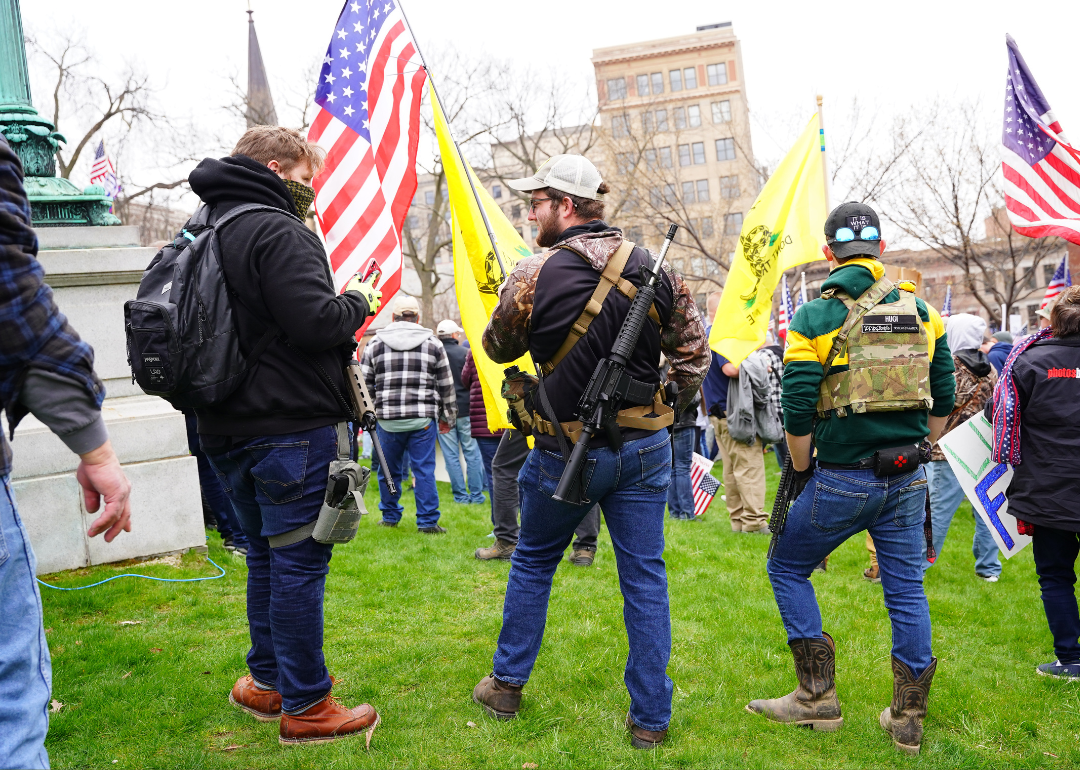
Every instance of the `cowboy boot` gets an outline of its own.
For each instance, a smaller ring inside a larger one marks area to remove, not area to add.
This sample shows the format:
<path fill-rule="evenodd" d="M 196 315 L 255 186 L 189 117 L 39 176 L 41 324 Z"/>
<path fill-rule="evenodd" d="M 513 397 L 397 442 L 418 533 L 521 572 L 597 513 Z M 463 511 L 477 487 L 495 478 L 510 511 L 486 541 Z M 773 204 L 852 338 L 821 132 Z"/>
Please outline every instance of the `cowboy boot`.
<path fill-rule="evenodd" d="M 892 660 L 892 668 L 894 680 L 894 692 L 891 705 L 884 710 L 880 716 L 879 723 L 892 736 L 895 747 L 902 752 L 913 755 L 919 754 L 923 732 L 923 720 L 927 713 L 928 698 L 930 687 L 937 667 L 937 658 L 932 658 L 931 663 L 917 679 L 913 676 L 910 668 L 893 655 Z"/>
<path fill-rule="evenodd" d="M 745 707 L 749 712 L 761 714 L 771 720 L 808 726 L 814 729 L 825 731 L 837 731 L 842 725 L 841 708 L 835 691 L 835 642 L 829 634 L 823 632 L 823 638 L 808 638 L 789 641 L 793 656 L 799 685 L 792 693 L 780 698 L 765 700 L 754 700 Z"/>

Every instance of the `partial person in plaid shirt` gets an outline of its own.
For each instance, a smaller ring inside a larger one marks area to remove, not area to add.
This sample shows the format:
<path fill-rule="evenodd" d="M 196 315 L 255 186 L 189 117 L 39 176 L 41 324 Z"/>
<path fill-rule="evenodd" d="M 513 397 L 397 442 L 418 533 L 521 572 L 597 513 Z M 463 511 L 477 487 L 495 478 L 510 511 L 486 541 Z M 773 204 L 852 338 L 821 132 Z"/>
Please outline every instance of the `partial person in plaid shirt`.
<path fill-rule="evenodd" d="M 77 472 L 88 512 L 96 512 L 104 497 L 105 509 L 89 528 L 90 537 L 103 533 L 109 543 L 122 531 L 130 531 L 130 485 L 111 446 L 100 409 L 105 389 L 93 370 L 93 350 L 81 340 L 54 303 L 51 290 L 44 282 L 44 270 L 36 258 L 38 244 L 31 222 L 21 163 L 4 138 L 0 135 L 0 407 L 6 411 L 12 437 L 20 420 L 29 412 L 50 428 L 81 460 Z M 30 540 L 17 511 L 9 478 L 13 453 L 4 436 L 0 433 L 0 582 L 0 704 L 0 767 L 37 768 L 50 766 L 44 742 L 48 726 L 48 707 L 51 695 L 51 661 L 44 633 L 41 597 L 35 581 L 36 563 Z"/>
<path fill-rule="evenodd" d="M 405 473 L 403 458 L 407 451 L 414 477 L 417 525 L 420 533 L 441 534 L 447 530 L 439 524 L 439 500 L 434 478 L 436 433 L 447 433 L 457 420 L 457 403 L 453 377 L 444 347 L 430 330 L 419 324 L 419 305 L 414 298 L 402 295 L 395 300 L 392 323 L 378 331 L 363 353 L 360 364 L 369 391 L 373 394 L 379 423 L 377 429 L 386 459 L 386 467 L 379 467 L 381 525 L 395 527 L 400 522 L 404 509 L 400 502 L 402 480 Z M 384 482 L 387 472 L 396 480 L 397 493 L 392 495 Z"/>
<path fill-rule="evenodd" d="M 783 349 L 777 344 L 772 334 L 768 332 L 765 347 L 761 348 L 760 353 L 767 362 L 770 391 L 768 400 L 770 409 L 782 423 L 783 419 L 783 412 L 781 400 L 782 394 L 783 359 Z M 779 467 L 782 471 L 788 454 L 786 440 L 782 440 L 773 445 Z"/>

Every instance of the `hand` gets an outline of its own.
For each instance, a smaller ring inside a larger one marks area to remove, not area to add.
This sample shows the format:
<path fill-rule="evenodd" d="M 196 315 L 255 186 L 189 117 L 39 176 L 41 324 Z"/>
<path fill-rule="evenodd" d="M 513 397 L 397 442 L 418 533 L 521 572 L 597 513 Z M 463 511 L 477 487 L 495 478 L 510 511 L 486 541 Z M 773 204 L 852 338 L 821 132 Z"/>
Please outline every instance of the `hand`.
<path fill-rule="evenodd" d="M 91 524 L 88 533 L 91 538 L 105 531 L 104 540 L 111 543 L 121 530 L 131 532 L 130 515 L 130 500 L 131 484 L 125 475 L 108 439 L 100 447 L 82 455 L 76 474 L 78 482 L 83 489 L 85 506 L 88 512 L 97 513 L 102 497 L 105 503 L 104 512 Z"/>
<path fill-rule="evenodd" d="M 816 464 L 815 460 L 812 457 L 809 464 L 805 470 L 799 471 L 792 469 L 794 473 L 794 486 L 792 500 L 797 499 L 801 494 L 813 476 Z"/>
<path fill-rule="evenodd" d="M 448 434 L 451 429 L 451 425 L 447 422 L 439 419 L 438 424 L 438 429 L 440 434 Z"/>
<path fill-rule="evenodd" d="M 344 288 L 343 292 L 356 292 L 365 300 L 370 314 L 375 314 L 381 305 L 382 291 L 374 288 L 373 282 L 364 282 L 359 272 L 349 280 Z"/>

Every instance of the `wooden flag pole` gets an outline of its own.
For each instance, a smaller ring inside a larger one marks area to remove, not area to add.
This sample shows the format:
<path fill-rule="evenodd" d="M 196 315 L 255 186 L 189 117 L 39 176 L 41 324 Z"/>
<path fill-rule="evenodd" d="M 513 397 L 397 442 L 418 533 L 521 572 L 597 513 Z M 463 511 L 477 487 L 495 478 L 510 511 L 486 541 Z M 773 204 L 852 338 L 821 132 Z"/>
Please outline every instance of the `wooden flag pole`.
<path fill-rule="evenodd" d="M 830 192 L 830 187 L 827 160 L 825 138 L 823 115 L 823 96 L 819 93 L 816 97 L 817 111 L 819 122 L 820 149 L 822 162 L 825 202 L 827 211 L 831 211 Z"/>

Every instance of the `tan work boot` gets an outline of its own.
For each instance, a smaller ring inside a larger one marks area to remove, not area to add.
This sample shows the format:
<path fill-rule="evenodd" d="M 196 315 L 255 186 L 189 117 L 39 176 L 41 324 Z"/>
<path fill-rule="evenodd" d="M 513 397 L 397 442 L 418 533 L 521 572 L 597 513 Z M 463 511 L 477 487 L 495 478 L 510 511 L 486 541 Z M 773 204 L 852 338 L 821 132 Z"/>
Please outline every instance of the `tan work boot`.
<path fill-rule="evenodd" d="M 481 680 L 473 690 L 473 700 L 484 707 L 489 714 L 499 720 L 506 720 L 513 719 L 519 709 L 522 696 L 522 687 L 504 682 L 496 678 L 493 673 Z"/>
<path fill-rule="evenodd" d="M 914 678 L 908 666 L 893 656 L 891 661 L 894 680 L 894 692 L 891 705 L 880 714 L 879 723 L 892 736 L 895 747 L 902 752 L 913 755 L 919 754 L 923 732 L 923 720 L 927 714 L 928 694 L 936 670 L 937 658 L 932 658 L 931 664 L 923 672 L 918 679 Z"/>
<path fill-rule="evenodd" d="M 835 642 L 826 632 L 823 638 L 796 639 L 788 643 L 793 655 L 799 685 L 792 693 L 780 698 L 765 700 L 755 700 L 746 706 L 747 712 L 763 714 L 767 718 L 775 721 L 807 726 L 821 731 L 837 731 L 842 725 L 841 708 L 835 691 Z"/>
<path fill-rule="evenodd" d="M 587 549 L 574 549 L 568 561 L 577 566 L 586 567 L 592 566 L 595 556 L 595 551 Z"/>
<path fill-rule="evenodd" d="M 346 708 L 331 694 L 327 694 L 324 698 L 299 714 L 282 714 L 280 723 L 279 742 L 286 745 L 327 742 L 363 734 L 367 737 L 365 747 L 369 749 L 372 736 L 381 719 L 375 709 L 367 703 L 351 709 Z"/>
<path fill-rule="evenodd" d="M 632 747 L 636 749 L 645 750 L 653 749 L 663 743 L 667 735 L 667 729 L 656 731 L 647 730 L 637 725 L 628 712 L 626 720 L 626 726 L 630 730 Z"/>
<path fill-rule="evenodd" d="M 863 575 L 865 579 L 873 583 L 877 584 L 881 583 L 879 568 L 878 564 L 874 563 L 868 568 L 864 570 Z"/>
<path fill-rule="evenodd" d="M 253 677 L 249 674 L 237 680 L 229 696 L 230 703 L 247 712 L 259 721 L 270 722 L 280 720 L 282 699 L 278 691 L 259 688 L 255 683 Z"/>
<path fill-rule="evenodd" d="M 500 560 L 509 561 L 516 548 L 516 544 L 505 540 L 497 539 L 491 547 L 475 549 L 475 558 L 479 560 Z"/>

